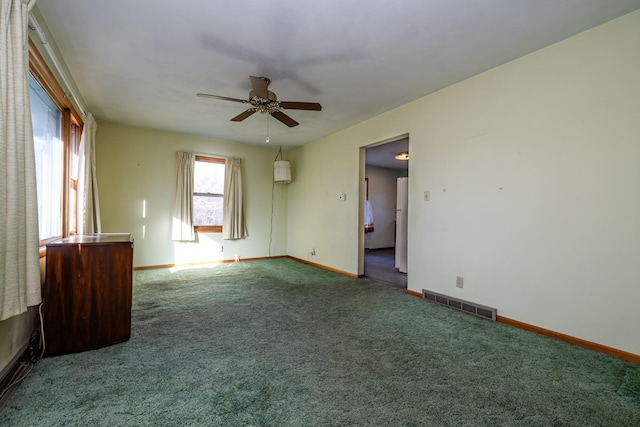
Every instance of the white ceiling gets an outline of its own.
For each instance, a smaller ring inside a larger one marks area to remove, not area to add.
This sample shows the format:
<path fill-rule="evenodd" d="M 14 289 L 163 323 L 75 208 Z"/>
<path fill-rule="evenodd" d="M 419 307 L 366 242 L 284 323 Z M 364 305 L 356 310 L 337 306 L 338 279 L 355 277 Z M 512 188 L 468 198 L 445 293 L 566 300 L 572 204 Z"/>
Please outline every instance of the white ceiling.
<path fill-rule="evenodd" d="M 228 121 L 247 107 L 239 103 L 195 97 L 200 92 L 245 99 L 250 89 L 249 75 L 269 77 L 272 81 L 270 88 L 280 100 L 322 103 L 322 112 L 286 110 L 300 125 L 291 129 L 271 118 L 269 122 L 270 144 L 289 148 L 313 141 L 629 12 L 640 8 L 640 0 L 269 0 L 258 1 L 244 0 L 40 0 L 36 1 L 64 57 L 88 110 L 100 121 L 107 121 L 253 144 L 264 144 L 268 116 L 256 114 L 240 123 Z"/>

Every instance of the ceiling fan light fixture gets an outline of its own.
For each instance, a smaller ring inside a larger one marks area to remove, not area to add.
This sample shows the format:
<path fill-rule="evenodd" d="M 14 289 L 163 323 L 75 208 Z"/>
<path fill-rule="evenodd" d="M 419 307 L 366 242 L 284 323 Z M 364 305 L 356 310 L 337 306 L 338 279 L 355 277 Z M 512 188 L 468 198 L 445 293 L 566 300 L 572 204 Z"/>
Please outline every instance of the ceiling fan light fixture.
<path fill-rule="evenodd" d="M 399 160 L 408 161 L 409 159 L 409 153 L 406 151 L 405 151 L 398 153 L 395 157 L 395 159 Z"/>

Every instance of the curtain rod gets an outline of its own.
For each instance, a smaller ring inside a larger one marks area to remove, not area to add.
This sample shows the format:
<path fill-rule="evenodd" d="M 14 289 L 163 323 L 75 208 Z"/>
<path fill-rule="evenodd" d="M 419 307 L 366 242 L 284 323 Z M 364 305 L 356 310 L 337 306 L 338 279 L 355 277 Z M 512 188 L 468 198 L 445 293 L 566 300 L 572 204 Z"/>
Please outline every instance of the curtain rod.
<path fill-rule="evenodd" d="M 83 118 L 86 118 L 86 113 L 84 108 L 80 104 L 80 102 L 66 76 L 66 75 L 57 59 L 55 53 L 49 44 L 38 22 L 31 13 L 29 16 L 29 28 L 37 33 L 40 40 L 56 70 L 66 87 L 68 93 L 64 93 L 78 109 Z"/>
<path fill-rule="evenodd" d="M 215 154 L 205 153 L 192 153 L 197 156 L 209 157 L 227 159 L 227 158 L 231 158 L 233 157 Z"/>

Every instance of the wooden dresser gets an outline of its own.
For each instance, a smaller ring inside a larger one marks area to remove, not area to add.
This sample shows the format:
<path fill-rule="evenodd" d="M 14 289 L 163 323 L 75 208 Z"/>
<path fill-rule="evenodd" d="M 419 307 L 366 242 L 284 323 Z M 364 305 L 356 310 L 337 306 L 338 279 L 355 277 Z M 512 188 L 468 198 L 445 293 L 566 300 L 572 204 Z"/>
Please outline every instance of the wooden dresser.
<path fill-rule="evenodd" d="M 46 356 L 60 355 L 94 349 L 129 340 L 131 325 L 133 243 L 132 234 L 98 234 L 76 235 L 55 241 L 47 245 L 45 282 L 43 289 L 43 316 Z"/>

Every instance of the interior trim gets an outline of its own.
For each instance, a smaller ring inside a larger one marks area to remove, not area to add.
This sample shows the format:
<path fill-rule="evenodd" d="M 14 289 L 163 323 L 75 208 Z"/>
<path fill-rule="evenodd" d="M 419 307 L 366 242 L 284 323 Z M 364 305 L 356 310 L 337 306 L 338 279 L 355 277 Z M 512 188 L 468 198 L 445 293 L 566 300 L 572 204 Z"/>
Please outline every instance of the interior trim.
<path fill-rule="evenodd" d="M 582 339 L 543 328 L 498 315 L 495 321 L 522 329 L 566 342 L 575 345 L 602 353 L 635 363 L 640 365 L 640 355 L 638 355 Z M 422 294 L 408 289 L 406 293 L 412 296 L 422 298 Z"/>
<path fill-rule="evenodd" d="M 638 355 L 596 343 L 543 328 L 501 316 L 497 316 L 497 321 L 506 324 L 520 328 L 525 330 L 557 339 L 585 348 L 609 355 L 635 363 L 640 365 L 640 355 Z"/>
<path fill-rule="evenodd" d="M 350 273 L 319 264 L 299 258 L 287 255 L 280 256 L 263 257 L 249 258 L 242 258 L 240 262 L 260 260 L 283 258 L 287 258 L 306 264 L 353 278 L 360 278 L 358 275 Z M 235 262 L 234 258 L 229 260 L 206 261 L 193 263 L 173 264 L 154 265 L 146 266 L 139 266 L 133 267 L 133 270 L 146 270 L 164 268 L 169 268 L 191 266 L 197 266 L 202 265 Z"/>
<path fill-rule="evenodd" d="M 234 259 L 226 259 L 224 260 L 206 261 L 190 263 L 168 264 L 157 265 L 141 266 L 137 266 L 133 267 L 133 271 L 142 270 L 146 270 L 166 268 L 198 266 L 213 264 L 218 264 L 225 263 L 236 262 Z M 269 257 L 243 258 L 238 262 L 242 262 L 260 260 L 280 258 L 286 258 L 289 256 L 273 256 Z"/>
<path fill-rule="evenodd" d="M 302 263 L 311 265 L 315 267 L 319 268 L 336 273 L 353 278 L 355 278 L 356 279 L 360 277 L 356 274 L 349 273 L 341 270 L 336 269 L 309 261 L 291 256 L 284 256 L 285 258 L 289 258 Z"/>

